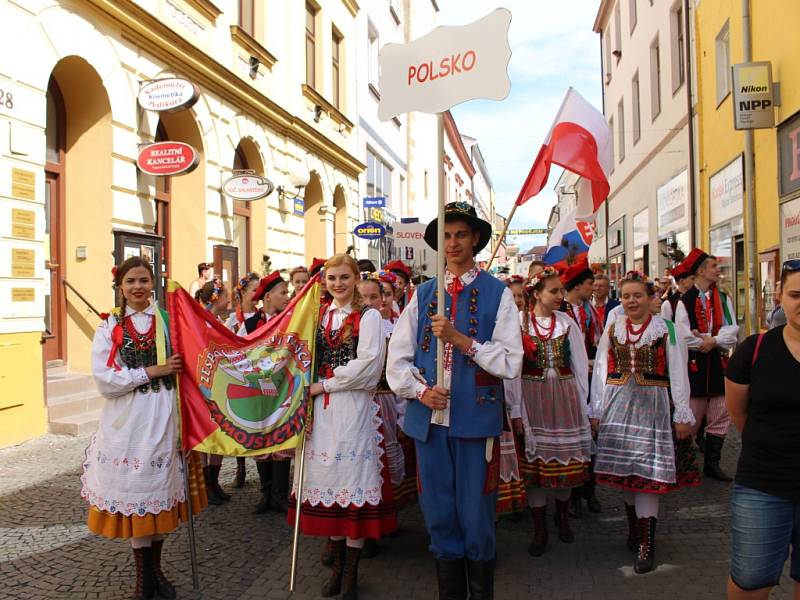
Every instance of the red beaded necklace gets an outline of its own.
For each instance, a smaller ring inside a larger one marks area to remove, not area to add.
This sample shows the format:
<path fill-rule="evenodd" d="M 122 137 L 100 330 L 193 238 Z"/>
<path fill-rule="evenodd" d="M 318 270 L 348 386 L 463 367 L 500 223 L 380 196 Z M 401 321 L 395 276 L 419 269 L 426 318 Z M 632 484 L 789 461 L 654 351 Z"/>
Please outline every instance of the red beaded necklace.
<path fill-rule="evenodd" d="M 133 324 L 132 320 L 129 315 L 123 318 L 123 326 L 133 342 L 134 346 L 137 350 L 146 350 L 153 346 L 155 339 L 155 319 L 151 314 L 150 324 L 147 330 L 143 333 L 139 333 Z"/>
<path fill-rule="evenodd" d="M 640 341 L 644 333 L 652 320 L 652 315 L 648 314 L 646 321 L 642 323 L 638 330 L 634 329 L 634 326 L 630 318 L 626 318 L 626 344 L 634 344 Z M 634 340 L 633 336 L 636 336 Z"/>
<path fill-rule="evenodd" d="M 551 314 L 551 322 L 549 326 L 543 330 L 539 328 L 536 315 L 532 310 L 532 321 L 536 337 L 544 341 L 552 339 L 555 330 L 556 322 L 556 318 L 554 314 Z"/>
<path fill-rule="evenodd" d="M 352 325 L 350 329 L 352 338 L 358 336 L 358 324 L 357 319 L 360 320 L 360 313 L 355 312 L 351 312 L 344 320 L 338 330 L 332 331 L 333 314 L 329 315 L 328 321 L 323 331 L 324 337 L 330 348 L 339 348 L 342 344 L 343 332 L 348 329 L 348 325 Z"/>

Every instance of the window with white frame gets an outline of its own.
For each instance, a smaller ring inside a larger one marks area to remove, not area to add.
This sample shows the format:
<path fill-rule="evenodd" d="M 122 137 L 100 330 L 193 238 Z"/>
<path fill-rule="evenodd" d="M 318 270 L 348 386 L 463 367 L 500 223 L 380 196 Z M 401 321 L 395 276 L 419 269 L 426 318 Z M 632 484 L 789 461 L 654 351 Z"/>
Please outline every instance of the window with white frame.
<path fill-rule="evenodd" d="M 605 76 L 606 84 L 610 83 L 612 74 L 611 53 L 611 35 L 610 26 L 606 29 L 603 41 Z"/>
<path fill-rule="evenodd" d="M 342 51 L 343 41 L 343 37 L 336 29 L 332 29 L 332 45 L 331 58 L 332 78 L 331 101 L 334 107 L 341 110 L 342 98 L 341 89 L 342 85 L 341 62 L 340 62 Z"/>
<path fill-rule="evenodd" d="M 638 18 L 637 11 L 637 2 L 640 0 L 629 0 L 629 32 L 632 34 L 636 26 Z"/>
<path fill-rule="evenodd" d="M 671 66 L 672 82 L 672 91 L 675 92 L 682 86 L 685 81 L 686 76 L 685 61 L 685 29 L 684 14 L 682 0 L 678 0 L 671 12 L 671 24 L 670 28 L 671 38 L 671 50 L 672 62 Z"/>
<path fill-rule="evenodd" d="M 620 0 L 616 4 L 614 10 L 615 47 L 613 49 L 618 63 L 622 54 L 622 37 L 621 14 Z"/>
<path fill-rule="evenodd" d="M 729 31 L 729 21 L 726 21 L 724 25 L 716 37 L 715 42 L 716 87 L 716 97 L 718 105 L 727 97 L 731 90 L 730 36 Z"/>
<path fill-rule="evenodd" d="M 367 148 L 367 196 L 376 197 L 385 197 L 385 209 L 392 211 L 391 194 L 391 181 L 392 171 L 391 167 L 387 164 L 369 148 Z"/>
<path fill-rule="evenodd" d="M 368 22 L 368 83 L 374 87 L 376 91 L 378 90 L 379 78 L 379 62 L 378 58 L 380 45 L 379 40 L 379 35 L 377 29 L 372 22 Z"/>
<path fill-rule="evenodd" d="M 650 85 L 651 107 L 651 119 L 655 120 L 661 111 L 661 59 L 658 35 L 650 45 Z"/>
<path fill-rule="evenodd" d="M 390 13 L 393 19 L 398 26 L 401 23 L 402 17 L 402 2 L 399 0 L 389 0 L 389 5 Z"/>
<path fill-rule="evenodd" d="M 609 142 L 612 159 L 611 164 L 611 169 L 610 173 L 613 173 L 616 161 L 615 158 L 616 157 L 615 150 L 615 143 L 614 120 L 611 116 L 608 123 L 609 133 Z"/>
<path fill-rule="evenodd" d="M 305 22 L 306 44 L 306 84 L 312 88 L 316 88 L 316 31 L 317 27 L 316 20 L 318 9 L 313 5 L 306 2 L 306 17 Z"/>
<path fill-rule="evenodd" d="M 633 144 L 635 145 L 639 140 L 641 136 L 641 120 L 640 97 L 640 89 L 639 72 L 637 71 L 634 76 L 632 82 L 632 124 Z"/>

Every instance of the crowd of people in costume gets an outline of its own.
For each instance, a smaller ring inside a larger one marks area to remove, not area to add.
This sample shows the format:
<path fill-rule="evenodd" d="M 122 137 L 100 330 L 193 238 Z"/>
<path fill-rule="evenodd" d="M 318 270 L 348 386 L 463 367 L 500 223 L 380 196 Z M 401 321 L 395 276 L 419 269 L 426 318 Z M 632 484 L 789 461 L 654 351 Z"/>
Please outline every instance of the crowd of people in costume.
<path fill-rule="evenodd" d="M 320 559 L 330 570 L 320 592 L 325 597 L 357 598 L 359 561 L 377 554 L 379 538 L 397 534 L 398 511 L 418 501 L 429 533 L 440 599 L 479 599 L 495 597 L 496 523 L 501 515 L 530 513 L 530 555 L 537 558 L 549 550 L 547 504 L 553 507 L 557 539 L 566 545 L 576 542 L 570 519 L 602 511 L 595 486 L 617 489 L 628 523 L 627 545 L 636 574 L 656 568 L 656 534 L 661 496 L 702 482 L 696 451 L 704 452 L 703 475 L 724 482 L 732 481 L 719 464 L 731 420 L 741 430 L 748 423 L 734 494 L 734 547 L 729 590 L 730 598 L 753 598 L 777 582 L 790 545 L 799 539 L 797 468 L 800 464 L 798 411 L 788 400 L 781 376 L 796 376 L 800 352 L 800 263 L 788 260 L 782 274 L 782 306 L 786 324 L 738 344 L 739 332 L 732 301 L 720 287 L 718 260 L 697 248 L 671 270 L 669 280 L 651 281 L 641 273 L 629 272 L 618 281 L 613 299 L 609 277 L 581 260 L 563 270 L 535 262 L 526 276 L 496 277 L 479 268 L 474 258 L 491 240 L 492 229 L 468 203 L 448 203 L 443 218 L 446 262 L 444 298 L 438 296 L 436 280 L 422 281 L 400 260 L 382 266 L 341 254 L 290 270 L 289 275 L 248 273 L 230 291 L 201 264 L 193 295 L 200 305 L 238 336 L 253 336 L 320 272 L 323 289 L 310 395 L 314 417 L 306 439 L 304 480 L 292 479 L 293 450 L 256 458 L 261 497 L 253 512 L 281 511 L 292 525 L 299 506 L 301 533 L 325 539 Z M 174 377 L 183 367 L 183 357 L 169 353 L 169 315 L 151 301 L 155 273 L 144 260 L 131 257 L 113 273 L 121 304 L 98 327 L 93 346 L 94 373 L 100 392 L 108 399 L 98 432 L 92 437 L 83 469 L 82 495 L 89 503 L 89 530 L 106 537 L 131 539 L 136 567 L 135 598 L 175 598 L 175 590 L 160 568 L 163 538 L 185 518 L 190 500 L 195 513 L 231 499 L 218 480 L 223 456 L 190 454 L 182 460 L 177 448 Z M 237 459 L 234 488 L 246 485 L 247 460 Z M 427 226 L 425 241 L 436 251 L 438 218 Z M 437 342 L 444 343 L 443 381 L 437 380 Z M 779 522 L 784 534 L 779 543 L 768 533 Z M 800 562 L 793 556 L 792 577 L 800 580 Z M 758 529 L 754 512 L 773 519 Z M 191 494 L 185 497 L 184 468 Z M 767 350 L 776 363 L 760 358 Z"/>

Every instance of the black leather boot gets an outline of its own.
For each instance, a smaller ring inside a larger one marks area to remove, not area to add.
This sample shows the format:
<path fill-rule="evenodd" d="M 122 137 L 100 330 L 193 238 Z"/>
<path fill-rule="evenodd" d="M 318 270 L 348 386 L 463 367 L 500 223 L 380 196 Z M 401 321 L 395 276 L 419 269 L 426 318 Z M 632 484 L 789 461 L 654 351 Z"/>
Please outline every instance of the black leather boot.
<path fill-rule="evenodd" d="M 638 519 L 636 515 L 635 506 L 627 503 L 624 503 L 629 529 L 626 545 L 631 552 L 638 552 L 639 546 Z"/>
<path fill-rule="evenodd" d="M 440 600 L 466 600 L 467 596 L 467 579 L 464 559 L 445 560 L 441 559 L 436 559 L 436 567 L 438 587 L 438 596 Z"/>
<path fill-rule="evenodd" d="M 573 488 L 572 491 L 570 501 L 570 507 L 569 516 L 576 519 L 582 519 L 582 505 L 583 487 L 578 488 Z"/>
<path fill-rule="evenodd" d="M 530 509 L 532 517 L 534 529 L 533 539 L 528 548 L 528 553 L 532 556 L 536 557 L 541 556 L 544 552 L 546 547 L 548 535 L 546 527 L 546 506 L 534 507 Z"/>
<path fill-rule="evenodd" d="M 556 508 L 558 517 L 557 522 L 559 539 L 564 543 L 574 543 L 574 534 L 571 529 L 569 522 L 569 500 L 556 500 Z"/>
<path fill-rule="evenodd" d="M 470 600 L 492 600 L 494 596 L 493 592 L 495 560 L 489 560 L 487 561 L 467 561 L 468 580 L 470 596 Z"/>
<path fill-rule="evenodd" d="M 213 483 L 215 490 L 216 494 L 225 502 L 230 501 L 232 497 L 224 491 L 221 487 L 219 483 L 219 476 L 221 469 L 221 465 L 211 465 L 210 468 L 213 479 Z"/>
<path fill-rule="evenodd" d="M 634 566 L 634 571 L 638 574 L 643 574 L 649 572 L 654 568 L 655 562 L 655 534 L 657 521 L 656 517 L 637 518 L 638 530 L 640 539 L 638 553 L 635 559 Z"/>
<path fill-rule="evenodd" d="M 358 587 L 357 583 L 358 575 L 358 566 L 360 561 L 361 549 L 352 547 L 346 547 L 344 567 L 342 578 L 342 593 L 341 600 L 358 600 Z"/>
<path fill-rule="evenodd" d="M 135 560 L 135 588 L 133 600 L 148 600 L 153 598 L 155 594 L 155 584 L 152 560 L 152 547 L 134 548 L 133 552 Z"/>
<path fill-rule="evenodd" d="M 594 468 L 596 460 L 593 455 L 590 465 L 589 472 L 589 479 L 584 483 L 583 490 L 583 495 L 586 500 L 588 509 L 591 512 L 596 514 L 601 512 L 601 506 L 596 495 L 596 482 Z"/>
<path fill-rule="evenodd" d="M 344 567 L 346 546 L 346 541 L 343 539 L 341 540 L 332 541 L 333 559 L 331 575 L 321 589 L 320 595 L 324 597 L 332 597 L 338 595 L 341 590 Z"/>
<path fill-rule="evenodd" d="M 364 546 L 361 553 L 361 557 L 365 559 L 375 558 L 380 552 L 380 547 L 376 539 L 367 538 L 365 541 Z"/>
<path fill-rule="evenodd" d="M 152 559 L 154 579 L 156 592 L 159 597 L 170 600 L 175 599 L 177 595 L 174 587 L 165 576 L 161 568 L 161 559 L 163 544 L 163 540 L 152 542 Z"/>
<path fill-rule="evenodd" d="M 335 542 L 329 538 L 327 538 L 323 547 L 323 551 L 321 559 L 322 564 L 327 567 L 332 567 L 334 559 L 334 554 Z"/>
<path fill-rule="evenodd" d="M 272 470 L 272 488 L 270 496 L 270 507 L 272 510 L 286 514 L 288 510 L 289 481 L 290 465 L 290 460 L 273 460 L 270 461 Z"/>
<path fill-rule="evenodd" d="M 721 469 L 719 463 L 725 438 L 706 433 L 705 438 L 704 469 L 704 475 L 711 478 L 724 482 L 731 482 L 732 478 Z"/>
<path fill-rule="evenodd" d="M 208 501 L 208 504 L 217 506 L 223 504 L 223 500 L 217 493 L 213 480 L 212 466 L 207 466 L 203 467 L 203 472 Z"/>
<path fill-rule="evenodd" d="M 246 479 L 246 463 L 244 457 L 236 457 L 237 464 L 236 473 L 235 477 L 234 486 L 236 489 L 244 487 Z"/>
<path fill-rule="evenodd" d="M 267 512 L 270 507 L 270 498 L 272 486 L 272 470 L 271 461 L 266 461 L 258 460 L 256 466 L 260 481 L 261 497 L 254 510 L 254 514 L 262 514 Z"/>

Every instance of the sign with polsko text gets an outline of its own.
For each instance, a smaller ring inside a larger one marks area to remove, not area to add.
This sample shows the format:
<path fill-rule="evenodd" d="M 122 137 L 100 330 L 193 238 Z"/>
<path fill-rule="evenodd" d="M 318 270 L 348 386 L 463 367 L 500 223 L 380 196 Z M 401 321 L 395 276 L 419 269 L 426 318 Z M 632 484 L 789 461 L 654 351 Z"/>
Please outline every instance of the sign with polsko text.
<path fill-rule="evenodd" d="M 738 130 L 769 128 L 774 127 L 774 105 L 771 63 L 767 61 L 736 64 L 732 66 L 732 75 L 734 127 Z"/>
<path fill-rule="evenodd" d="M 353 231 L 354 235 L 362 239 L 373 240 L 380 239 L 386 235 L 386 230 L 384 226 L 379 223 L 373 222 L 366 222 L 356 226 Z"/>
<path fill-rule="evenodd" d="M 386 205 L 386 198 L 382 196 L 380 197 L 363 197 L 363 208 L 384 208 Z"/>
<path fill-rule="evenodd" d="M 380 93 L 379 118 L 384 121 L 401 114 L 412 111 L 439 113 L 465 101 L 478 98 L 500 100 L 507 97 L 511 85 L 507 70 L 511 54 L 508 37 L 512 14 L 506 8 L 498 8 L 480 20 L 464 26 L 440 26 L 417 40 L 406 44 L 386 44 L 381 48 L 379 56 L 380 67 L 379 88 Z"/>

